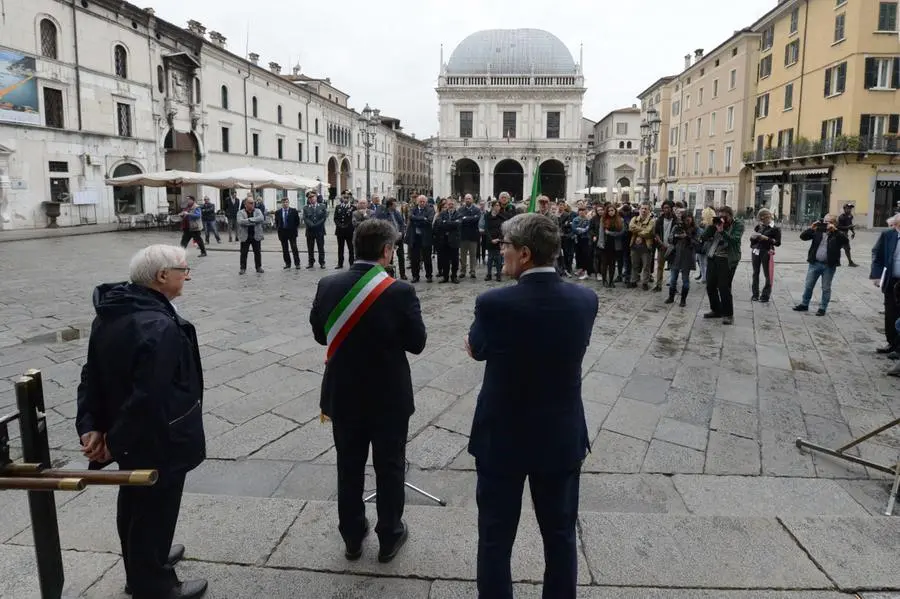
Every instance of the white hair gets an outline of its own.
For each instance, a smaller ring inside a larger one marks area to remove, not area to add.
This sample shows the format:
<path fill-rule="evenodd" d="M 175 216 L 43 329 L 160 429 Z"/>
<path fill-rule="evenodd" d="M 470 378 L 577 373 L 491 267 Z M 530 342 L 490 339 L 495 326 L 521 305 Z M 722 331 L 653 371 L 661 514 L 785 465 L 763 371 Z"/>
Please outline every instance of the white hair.
<path fill-rule="evenodd" d="M 895 214 L 893 215 L 887 219 L 887 224 L 890 228 L 891 227 L 895 226 L 899 221 L 900 223 L 900 214 Z"/>
<path fill-rule="evenodd" d="M 131 282 L 143 286 L 150 286 L 156 279 L 158 273 L 164 270 L 182 266 L 186 261 L 186 251 L 183 247 L 163 244 L 155 244 L 142 249 L 132 257 L 129 268 L 129 277 Z"/>
<path fill-rule="evenodd" d="M 507 192 L 504 191 L 500 193 L 498 199 L 503 199 L 501 198 L 505 197 L 508 199 L 510 199 L 510 194 Z"/>

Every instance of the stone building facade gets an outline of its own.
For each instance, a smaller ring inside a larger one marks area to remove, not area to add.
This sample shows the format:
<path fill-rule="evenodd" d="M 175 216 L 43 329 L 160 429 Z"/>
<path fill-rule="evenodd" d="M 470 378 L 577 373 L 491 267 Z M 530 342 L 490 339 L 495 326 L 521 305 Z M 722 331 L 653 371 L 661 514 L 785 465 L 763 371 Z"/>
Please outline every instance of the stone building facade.
<path fill-rule="evenodd" d="M 635 106 L 612 111 L 595 124 L 593 130 L 594 148 L 595 152 L 591 171 L 592 175 L 590 186 L 600 188 L 600 199 L 617 202 L 635 199 L 635 187 L 642 184 L 637 178 L 640 169 L 639 158 L 641 110 Z"/>

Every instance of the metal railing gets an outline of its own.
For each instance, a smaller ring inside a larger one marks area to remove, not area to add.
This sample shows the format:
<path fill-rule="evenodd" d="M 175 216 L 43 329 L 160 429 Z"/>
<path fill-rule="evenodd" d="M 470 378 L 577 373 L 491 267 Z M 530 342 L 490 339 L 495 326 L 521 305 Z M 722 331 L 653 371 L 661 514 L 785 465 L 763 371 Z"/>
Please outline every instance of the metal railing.
<path fill-rule="evenodd" d="M 791 144 L 766 148 L 760 148 L 744 153 L 743 158 L 745 163 L 786 160 L 842 153 L 858 153 L 900 154 L 900 137 L 894 134 L 867 136 L 839 136 L 832 138 L 811 141 L 802 138 Z"/>

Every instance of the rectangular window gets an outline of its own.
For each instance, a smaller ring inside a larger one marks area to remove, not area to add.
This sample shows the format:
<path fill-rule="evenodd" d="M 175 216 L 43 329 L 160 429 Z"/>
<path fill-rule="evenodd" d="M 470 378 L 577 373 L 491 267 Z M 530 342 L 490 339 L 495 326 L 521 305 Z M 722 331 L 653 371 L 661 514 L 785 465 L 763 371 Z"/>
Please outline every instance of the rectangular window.
<path fill-rule="evenodd" d="M 781 148 L 785 148 L 789 147 L 793 145 L 793 128 L 779 131 L 777 137 L 777 147 Z"/>
<path fill-rule="evenodd" d="M 793 101 L 793 83 L 790 83 L 785 86 L 784 93 L 784 110 L 791 110 Z"/>
<path fill-rule="evenodd" d="M 713 111 L 710 116 L 710 126 L 709 135 L 713 137 L 716 133 L 716 127 L 717 113 Z"/>
<path fill-rule="evenodd" d="M 298 143 L 298 159 L 299 163 L 304 161 L 303 143 L 299 142 Z"/>
<path fill-rule="evenodd" d="M 798 31 L 799 17 L 799 8 L 795 7 L 792 11 L 790 17 L 790 26 L 789 33 L 792 34 L 796 33 Z"/>
<path fill-rule="evenodd" d="M 896 32 L 898 28 L 897 22 L 898 6 L 897 2 L 890 1 L 892 2 L 879 2 L 878 26 L 876 30 L 881 31 Z"/>
<path fill-rule="evenodd" d="M 678 127 L 673 125 L 670 129 L 670 138 L 669 142 L 670 146 L 677 146 L 678 142 Z"/>
<path fill-rule="evenodd" d="M 45 87 L 43 91 L 45 119 L 45 126 L 55 128 L 64 128 L 63 94 L 61 90 Z"/>
<path fill-rule="evenodd" d="M 693 175 L 698 175 L 700 170 L 700 152 L 695 150 L 694 156 L 693 171 Z"/>
<path fill-rule="evenodd" d="M 772 55 L 770 54 L 760 60 L 759 67 L 759 78 L 763 79 L 771 75 L 772 69 Z"/>
<path fill-rule="evenodd" d="M 675 157 L 668 157 L 668 168 L 667 173 L 670 178 L 676 176 L 677 170 L 677 161 Z"/>
<path fill-rule="evenodd" d="M 704 88 L 700 87 L 698 93 L 698 106 L 703 104 L 704 97 Z"/>
<path fill-rule="evenodd" d="M 729 90 L 734 90 L 736 87 L 736 81 L 737 73 L 736 69 L 732 69 L 729 74 Z"/>
<path fill-rule="evenodd" d="M 867 57 L 865 60 L 865 78 L 864 85 L 866 89 L 876 89 L 880 90 L 893 89 L 900 89 L 900 57 L 887 58 Z"/>
<path fill-rule="evenodd" d="M 845 40 L 845 13 L 841 13 L 835 16 L 834 37 L 834 42 L 839 42 Z"/>
<path fill-rule="evenodd" d="M 891 132 L 891 115 L 864 115 L 861 116 L 860 137 L 875 138 L 879 138 Z"/>
<path fill-rule="evenodd" d="M 259 145 L 260 133 L 252 133 L 252 154 L 255 156 L 259 156 Z"/>
<path fill-rule="evenodd" d="M 844 5 L 845 3 L 846 5 L 847 0 L 836 0 L 836 7 L 839 7 Z"/>
<path fill-rule="evenodd" d="M 726 116 L 725 131 L 729 132 L 733 131 L 734 127 L 734 108 L 735 107 L 731 106 L 726 109 Z"/>
<path fill-rule="evenodd" d="M 683 129 L 682 140 L 686 141 L 687 143 L 689 132 L 689 125 L 690 121 L 689 121 L 685 123 L 684 122 Z"/>
<path fill-rule="evenodd" d="M 702 117 L 698 117 L 697 121 L 696 122 L 696 137 L 698 140 L 701 136 L 702 128 Z"/>
<path fill-rule="evenodd" d="M 277 141 L 277 155 L 278 159 L 283 159 L 283 141 L 285 141 L 281 138 L 277 138 L 276 143 Z"/>
<path fill-rule="evenodd" d="M 712 89 L 712 95 L 713 99 L 718 97 L 719 83 L 718 79 L 714 79 L 716 80 L 713 80 Z"/>
<path fill-rule="evenodd" d="M 842 134 L 842 116 L 834 119 L 830 119 L 822 122 L 821 137 L 822 140 L 830 140 L 834 139 Z"/>
<path fill-rule="evenodd" d="M 774 24 L 762 32 L 761 51 L 764 52 L 773 47 L 774 40 Z"/>
<path fill-rule="evenodd" d="M 315 158 L 315 163 L 319 164 L 320 160 L 320 149 L 319 145 L 316 145 L 314 150 Z"/>
<path fill-rule="evenodd" d="M 228 127 L 221 127 L 221 151 L 225 153 L 230 152 L 230 141 L 229 134 L 230 132 Z"/>
<path fill-rule="evenodd" d="M 731 168 L 733 160 L 733 146 L 726 146 L 724 149 L 724 165 L 723 163 L 724 172 L 727 173 L 731 172 Z"/>
<path fill-rule="evenodd" d="M 765 93 L 757 98 L 756 111 L 756 118 L 762 118 L 768 116 L 769 110 L 769 93 Z"/>
<path fill-rule="evenodd" d="M 471 138 L 473 135 L 473 111 L 460 111 L 459 118 L 459 136 L 462 138 Z"/>
<path fill-rule="evenodd" d="M 716 162 L 715 154 L 715 150 L 711 149 L 712 150 L 708 150 L 708 161 L 707 170 L 708 174 L 712 174 L 714 170 Z"/>
<path fill-rule="evenodd" d="M 685 110 L 690 110 L 691 106 L 691 94 L 687 94 L 685 97 Z"/>
<path fill-rule="evenodd" d="M 118 135 L 124 137 L 132 137 L 131 109 L 131 105 L 124 103 L 117 103 L 117 115 Z"/>
<path fill-rule="evenodd" d="M 824 75 L 825 79 L 824 84 L 824 93 L 825 97 L 829 97 L 841 94 L 845 91 L 847 63 L 843 62 L 838 65 L 826 69 Z"/>
<path fill-rule="evenodd" d="M 64 198 L 69 197 L 69 179 L 67 175 L 63 177 L 52 177 L 49 179 L 50 187 L 50 197 L 51 201 L 71 201 Z M 67 194 L 64 196 L 61 194 Z"/>
<path fill-rule="evenodd" d="M 687 173 L 687 163 L 688 165 L 687 157 L 687 153 L 682 153 L 681 158 L 681 175 L 686 177 Z"/>
<path fill-rule="evenodd" d="M 517 131 L 516 129 L 517 123 L 517 113 L 513 111 L 505 111 L 503 114 L 503 137 L 510 139 L 515 139 Z"/>
<path fill-rule="evenodd" d="M 785 51 L 784 62 L 785 66 L 791 66 L 797 63 L 799 59 L 799 40 L 796 39 L 791 42 L 785 46 Z"/>
<path fill-rule="evenodd" d="M 623 135 L 623 136 L 628 134 L 628 122 L 623 122 L 621 123 L 616 123 L 616 134 L 619 135 Z"/>
<path fill-rule="evenodd" d="M 680 101 L 674 101 L 672 104 L 672 116 L 679 116 L 680 112 Z"/>
<path fill-rule="evenodd" d="M 560 136 L 560 112 L 548 112 L 547 116 L 546 138 L 550 139 L 558 139 Z"/>

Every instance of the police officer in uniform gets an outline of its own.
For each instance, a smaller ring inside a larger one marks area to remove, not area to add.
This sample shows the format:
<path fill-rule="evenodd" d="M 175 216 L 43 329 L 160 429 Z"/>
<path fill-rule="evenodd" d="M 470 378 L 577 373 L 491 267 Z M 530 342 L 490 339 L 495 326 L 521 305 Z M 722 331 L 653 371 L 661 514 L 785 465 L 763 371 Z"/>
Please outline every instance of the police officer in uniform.
<path fill-rule="evenodd" d="M 346 191 L 341 197 L 339 205 L 335 209 L 334 213 L 335 233 L 337 239 L 338 249 L 338 262 L 337 269 L 342 269 L 344 265 L 344 257 L 345 245 L 349 253 L 349 264 L 352 265 L 355 259 L 354 257 L 353 234 L 354 230 L 352 216 L 353 216 L 354 208 L 350 201 L 350 195 Z"/>

